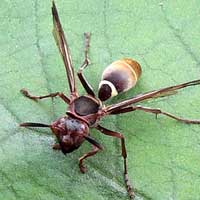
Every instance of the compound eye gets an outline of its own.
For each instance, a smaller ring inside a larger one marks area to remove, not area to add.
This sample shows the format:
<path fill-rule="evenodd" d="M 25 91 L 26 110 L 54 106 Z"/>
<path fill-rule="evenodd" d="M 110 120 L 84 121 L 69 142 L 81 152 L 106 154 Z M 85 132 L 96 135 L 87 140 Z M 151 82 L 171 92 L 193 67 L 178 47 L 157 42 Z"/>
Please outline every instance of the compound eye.
<path fill-rule="evenodd" d="M 100 87 L 98 92 L 98 96 L 101 101 L 105 101 L 111 97 L 112 95 L 112 90 L 108 84 L 102 84 L 101 87 Z"/>

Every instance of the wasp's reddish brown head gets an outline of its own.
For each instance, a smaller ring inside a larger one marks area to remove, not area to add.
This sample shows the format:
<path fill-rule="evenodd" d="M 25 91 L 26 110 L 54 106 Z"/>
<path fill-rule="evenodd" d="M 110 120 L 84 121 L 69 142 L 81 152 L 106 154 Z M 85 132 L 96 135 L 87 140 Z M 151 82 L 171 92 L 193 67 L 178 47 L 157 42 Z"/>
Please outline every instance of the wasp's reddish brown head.
<path fill-rule="evenodd" d="M 83 121 L 66 116 L 65 116 L 56 121 L 52 124 L 51 128 L 53 132 L 56 136 L 60 145 L 61 149 L 64 154 L 69 153 L 73 151 L 78 148 L 84 142 L 85 138 L 85 137 L 89 135 L 89 128 L 87 124 Z"/>

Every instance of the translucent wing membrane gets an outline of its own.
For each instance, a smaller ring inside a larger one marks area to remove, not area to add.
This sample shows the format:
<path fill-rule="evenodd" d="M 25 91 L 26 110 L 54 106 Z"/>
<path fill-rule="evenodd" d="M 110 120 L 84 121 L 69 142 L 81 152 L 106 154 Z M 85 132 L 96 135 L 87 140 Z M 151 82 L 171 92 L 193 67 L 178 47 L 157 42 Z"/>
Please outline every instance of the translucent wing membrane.
<path fill-rule="evenodd" d="M 116 104 L 114 104 L 105 108 L 106 112 L 110 113 L 113 112 L 114 112 L 120 109 L 128 106 L 132 104 L 136 103 L 153 98 L 156 98 L 171 95 L 174 93 L 175 93 L 180 89 L 191 86 L 198 85 L 200 84 L 200 79 L 198 80 L 196 80 L 173 86 L 160 89 L 161 90 L 156 90 L 148 92 L 143 94 L 139 94 L 138 96 L 132 98 L 121 102 Z"/>
<path fill-rule="evenodd" d="M 54 22 L 53 34 L 60 52 L 63 59 L 64 64 L 66 69 L 68 81 L 69 83 L 70 90 L 72 94 L 72 95 L 76 93 L 76 88 L 74 74 L 74 70 L 72 64 L 70 52 L 65 36 L 58 14 L 54 1 L 52 6 L 53 24 Z"/>

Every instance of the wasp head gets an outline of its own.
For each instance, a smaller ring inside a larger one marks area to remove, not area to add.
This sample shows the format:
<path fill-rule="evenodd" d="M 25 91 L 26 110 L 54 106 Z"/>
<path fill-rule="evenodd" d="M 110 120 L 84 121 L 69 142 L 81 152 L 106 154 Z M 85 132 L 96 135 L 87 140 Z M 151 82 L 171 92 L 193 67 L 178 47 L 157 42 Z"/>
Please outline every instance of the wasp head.
<path fill-rule="evenodd" d="M 73 151 L 78 148 L 84 142 L 85 138 L 89 133 L 89 128 L 87 124 L 85 122 L 78 119 L 75 119 L 71 117 L 66 116 L 59 119 L 52 124 L 51 128 L 53 132 L 56 136 L 59 143 L 62 151 L 64 154 L 69 153 Z"/>

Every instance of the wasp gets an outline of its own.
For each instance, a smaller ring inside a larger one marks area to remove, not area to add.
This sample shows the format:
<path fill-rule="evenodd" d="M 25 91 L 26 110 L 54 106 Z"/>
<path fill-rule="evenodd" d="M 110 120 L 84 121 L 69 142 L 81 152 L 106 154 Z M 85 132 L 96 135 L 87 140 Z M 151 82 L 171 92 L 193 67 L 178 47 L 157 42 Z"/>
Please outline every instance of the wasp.
<path fill-rule="evenodd" d="M 134 199 L 135 195 L 134 190 L 128 175 L 127 152 L 125 142 L 125 138 L 123 134 L 116 131 L 110 130 L 100 125 L 100 120 L 109 115 L 115 115 L 140 110 L 158 115 L 161 114 L 179 121 L 191 124 L 200 124 L 200 120 L 193 120 L 181 118 L 157 108 L 144 107 L 136 104 L 145 100 L 161 97 L 171 94 L 183 88 L 200 84 L 200 79 L 173 86 L 167 87 L 161 89 L 143 93 L 121 102 L 106 106 L 103 102 L 119 93 L 126 91 L 134 87 L 141 75 L 142 70 L 140 64 L 136 61 L 129 58 L 125 58 L 114 62 L 106 68 L 102 75 L 102 79 L 99 85 L 98 97 L 96 96 L 92 87 L 86 79 L 83 73 L 84 70 L 90 63 L 88 54 L 90 45 L 90 33 L 85 33 L 85 59 L 77 74 L 79 79 L 87 94 L 85 95 L 79 95 L 75 79 L 75 75 L 70 52 L 64 32 L 61 24 L 56 6 L 53 0 L 52 8 L 53 22 L 54 26 L 53 30 L 53 34 L 65 66 L 70 92 L 68 96 L 61 92 L 57 92 L 42 96 L 35 96 L 29 93 L 28 89 L 22 89 L 21 91 L 23 95 L 35 101 L 47 98 L 60 97 L 68 106 L 66 114 L 50 124 L 26 122 L 19 125 L 22 127 L 37 127 L 50 128 L 57 139 L 57 143 L 52 147 L 55 149 L 61 150 L 63 154 L 70 153 L 79 148 L 84 141 L 88 141 L 93 147 L 91 151 L 83 155 L 79 160 L 79 167 L 81 172 L 85 173 L 87 169 L 84 163 L 87 158 L 95 155 L 99 151 L 103 150 L 103 146 L 94 138 L 90 135 L 90 129 L 93 128 L 106 135 L 118 138 L 121 142 L 121 150 L 124 163 L 124 178 L 126 187 L 130 198 Z"/>

